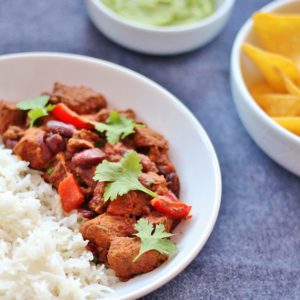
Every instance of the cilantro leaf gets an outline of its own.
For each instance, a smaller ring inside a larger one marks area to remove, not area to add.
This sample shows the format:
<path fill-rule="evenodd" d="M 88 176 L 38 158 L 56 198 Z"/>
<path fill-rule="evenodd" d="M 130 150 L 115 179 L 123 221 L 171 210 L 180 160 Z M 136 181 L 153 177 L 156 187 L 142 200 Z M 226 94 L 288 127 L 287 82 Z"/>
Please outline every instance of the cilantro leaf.
<path fill-rule="evenodd" d="M 176 251 L 176 247 L 168 238 L 174 235 L 173 234 L 166 232 L 163 224 L 159 224 L 154 227 L 154 226 L 144 219 L 140 219 L 135 226 L 138 233 L 134 234 L 141 239 L 141 245 L 139 253 L 134 259 L 135 262 L 143 253 L 151 250 L 155 250 L 163 254 L 167 255 L 172 253 Z"/>
<path fill-rule="evenodd" d="M 104 201 L 113 200 L 118 196 L 122 196 L 130 191 L 135 190 L 143 191 L 153 197 L 157 197 L 157 194 L 142 185 L 138 179 L 142 173 L 142 167 L 139 155 L 135 151 L 131 150 L 125 154 L 123 158 L 118 162 L 110 162 L 105 160 L 97 166 L 94 178 L 94 180 L 98 181 L 102 181 L 109 182 L 105 187 L 104 196 Z"/>
<path fill-rule="evenodd" d="M 30 120 L 30 127 L 34 127 L 33 126 L 36 120 L 40 118 L 48 115 L 48 113 L 45 108 L 43 108 L 39 107 L 39 108 L 32 109 L 28 112 L 28 116 Z"/>
<path fill-rule="evenodd" d="M 20 102 L 17 104 L 17 108 L 18 108 L 21 110 L 28 110 L 35 109 L 43 107 L 45 107 L 49 100 L 49 96 L 40 96 L 36 98 L 34 98 Z"/>
<path fill-rule="evenodd" d="M 135 123 L 132 119 L 124 117 L 117 112 L 113 111 L 114 112 L 111 112 L 109 117 L 106 121 L 106 123 L 96 122 L 91 122 L 95 127 L 96 130 L 102 133 L 102 132 L 106 132 L 106 136 L 109 143 L 114 144 L 118 143 L 121 139 L 123 139 L 129 135 L 133 133 L 135 128 L 141 126 L 141 125 Z"/>
<path fill-rule="evenodd" d="M 47 174 L 50 175 L 54 172 L 54 168 L 51 168 L 47 169 Z"/>
<path fill-rule="evenodd" d="M 54 109 L 55 105 L 49 104 L 47 106 L 47 104 L 49 100 L 49 96 L 39 96 L 39 97 L 23 101 L 18 103 L 17 106 L 20 110 L 29 110 L 28 112 L 28 116 L 30 120 L 30 127 L 34 127 L 33 126 L 36 120 L 42 117 L 47 116 L 50 111 Z"/>
<path fill-rule="evenodd" d="M 54 109 L 56 105 L 50 104 L 49 103 L 46 107 L 46 111 L 49 112 L 50 112 Z"/>

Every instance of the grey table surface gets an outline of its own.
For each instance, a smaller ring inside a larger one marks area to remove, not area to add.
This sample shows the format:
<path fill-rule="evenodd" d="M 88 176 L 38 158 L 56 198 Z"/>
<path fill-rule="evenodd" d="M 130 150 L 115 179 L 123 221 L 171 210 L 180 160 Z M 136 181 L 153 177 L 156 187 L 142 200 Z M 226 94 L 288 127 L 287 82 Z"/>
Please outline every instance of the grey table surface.
<path fill-rule="evenodd" d="M 234 38 L 244 21 L 256 10 L 270 1 L 264 0 L 238 0 L 229 23 L 220 36 L 206 47 L 188 54 L 171 57 L 152 57 L 131 52 L 122 48 L 111 42 L 98 32 L 88 19 L 83 2 L 79 0 L 0 0 L 0 54 L 33 51 L 52 51 L 67 52 L 87 55 L 118 63 L 146 75 L 171 91 L 193 112 L 209 134 L 219 157 L 223 179 L 223 196 L 219 217 L 211 237 L 197 258 L 179 275 L 168 284 L 143 299 L 300 299 L 300 180 L 271 161 L 252 141 L 241 124 L 233 104 L 229 81 L 230 52 Z"/>

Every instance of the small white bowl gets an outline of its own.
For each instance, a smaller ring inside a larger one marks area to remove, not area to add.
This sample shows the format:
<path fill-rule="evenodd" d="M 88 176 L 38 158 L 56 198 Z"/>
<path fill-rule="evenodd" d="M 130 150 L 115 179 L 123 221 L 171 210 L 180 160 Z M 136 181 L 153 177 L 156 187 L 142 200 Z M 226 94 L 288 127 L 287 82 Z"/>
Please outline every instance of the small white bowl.
<path fill-rule="evenodd" d="M 91 19 L 97 28 L 106 36 L 117 43 L 129 49 L 144 53 L 158 55 L 170 55 L 182 53 L 196 49 L 208 43 L 218 35 L 225 25 L 230 15 L 235 0 L 216 0 L 217 9 L 212 15 L 196 23 L 188 25 L 164 27 L 148 26 L 129 21 L 119 16 L 107 7 L 99 0 L 85 0 L 88 12 Z"/>
<path fill-rule="evenodd" d="M 175 231 L 178 249 L 178 254 L 150 273 L 138 276 L 125 283 L 121 283 L 116 286 L 116 292 L 107 298 L 111 300 L 122 299 L 126 300 L 139 298 L 165 284 L 180 272 L 195 258 L 206 242 L 214 226 L 219 210 L 221 198 L 221 178 L 218 160 L 213 147 L 206 133 L 194 116 L 178 99 L 157 84 L 143 76 L 130 70 L 117 65 L 96 59 L 75 55 L 52 53 L 28 53 L 0 57 L 0 98 L 13 101 L 17 101 L 38 95 L 42 92 L 51 90 L 55 81 L 60 81 L 66 84 L 85 85 L 101 92 L 107 97 L 110 105 L 118 109 L 132 108 L 136 111 L 138 118 L 145 121 L 152 128 L 164 134 L 170 144 L 170 154 L 180 176 L 182 188 L 181 199 L 192 206 L 192 219 L 181 223 Z"/>
<path fill-rule="evenodd" d="M 257 104 L 249 92 L 247 86 L 260 81 L 262 77 L 253 64 L 241 51 L 241 47 L 244 41 L 258 46 L 259 42 L 253 28 L 253 23 L 250 18 L 242 28 L 237 36 L 233 47 L 231 59 L 231 85 L 233 96 L 238 113 L 247 131 L 253 139 L 264 152 L 279 164 L 300 177 L 300 138 L 286 130 L 271 119 Z M 281 0 L 273 2 L 261 9 L 267 12 L 292 13 L 300 13 L 300 0 Z"/>

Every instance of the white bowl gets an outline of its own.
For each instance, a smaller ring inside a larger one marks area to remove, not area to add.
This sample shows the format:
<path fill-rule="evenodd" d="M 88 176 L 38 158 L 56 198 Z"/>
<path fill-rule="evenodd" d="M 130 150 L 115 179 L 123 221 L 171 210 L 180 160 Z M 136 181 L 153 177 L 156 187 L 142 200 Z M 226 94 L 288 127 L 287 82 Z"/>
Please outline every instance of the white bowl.
<path fill-rule="evenodd" d="M 231 85 L 233 96 L 238 113 L 247 131 L 253 139 L 264 152 L 279 164 L 300 177 L 300 162 L 299 158 L 300 150 L 300 138 L 286 130 L 271 119 L 257 104 L 249 92 L 247 86 L 260 81 L 262 77 L 253 64 L 241 51 L 241 46 L 244 42 L 248 42 L 254 45 L 259 45 L 256 35 L 253 29 L 253 23 L 250 18 L 242 28 L 237 36 L 233 47 L 231 59 Z M 265 6 L 262 10 L 268 12 L 293 13 L 300 13 L 300 1 L 296 0 L 279 0 Z"/>
<path fill-rule="evenodd" d="M 0 57 L 0 98 L 14 101 L 28 98 L 37 95 L 45 91 L 51 91 L 54 81 L 60 81 L 67 84 L 80 85 L 86 85 L 100 91 L 106 96 L 112 106 L 121 109 L 132 108 L 136 111 L 139 118 L 147 122 L 149 126 L 163 133 L 170 142 L 171 158 L 177 168 L 181 181 L 182 187 L 181 200 L 193 206 L 192 211 L 193 218 L 189 221 L 184 222 L 176 229 L 177 235 L 178 254 L 160 267 L 152 272 L 136 277 L 128 282 L 118 284 L 115 295 L 109 296 L 109 299 L 134 299 L 142 296 L 160 287 L 179 273 L 195 258 L 206 242 L 213 228 L 218 214 L 221 197 L 221 179 L 218 161 L 213 147 L 206 133 L 196 119 L 184 105 L 170 93 L 149 79 L 130 70 L 117 65 L 96 59 L 76 55 L 48 53 L 23 54 L 9 55 Z"/>
<path fill-rule="evenodd" d="M 109 38 L 119 44 L 127 48 L 140 52 L 157 55 L 162 55 L 177 54 L 193 50 L 206 44 L 218 35 L 225 25 L 230 15 L 235 0 L 216 0 L 217 9 L 212 15 L 196 23 L 190 25 L 163 27 L 147 26 L 128 21 L 114 13 L 99 0 L 85 0 L 89 16 L 97 28 L 101 31 Z"/>

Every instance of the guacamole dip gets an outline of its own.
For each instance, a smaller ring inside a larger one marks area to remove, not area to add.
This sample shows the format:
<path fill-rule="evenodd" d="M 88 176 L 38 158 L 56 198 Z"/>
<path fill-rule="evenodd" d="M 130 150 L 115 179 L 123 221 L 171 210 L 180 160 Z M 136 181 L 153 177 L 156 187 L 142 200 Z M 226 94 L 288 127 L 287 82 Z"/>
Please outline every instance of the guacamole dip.
<path fill-rule="evenodd" d="M 189 24 L 197 22 L 202 19 L 207 17 L 213 13 L 215 9 L 215 4 L 214 0 L 98 0 L 101 1 L 117 14 L 129 20 L 147 25 L 158 26 L 168 26 Z"/>

